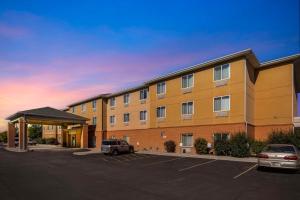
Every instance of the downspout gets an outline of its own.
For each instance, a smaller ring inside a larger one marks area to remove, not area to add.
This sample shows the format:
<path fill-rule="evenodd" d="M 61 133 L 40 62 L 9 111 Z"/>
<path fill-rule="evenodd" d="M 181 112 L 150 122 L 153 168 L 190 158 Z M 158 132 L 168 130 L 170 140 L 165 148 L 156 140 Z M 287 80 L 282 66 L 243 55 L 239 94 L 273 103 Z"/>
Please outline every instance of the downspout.
<path fill-rule="evenodd" d="M 247 138 L 248 136 L 248 131 L 247 127 L 248 129 L 247 114 L 247 68 L 246 59 L 244 59 L 244 113 L 245 129 L 245 133 Z"/>

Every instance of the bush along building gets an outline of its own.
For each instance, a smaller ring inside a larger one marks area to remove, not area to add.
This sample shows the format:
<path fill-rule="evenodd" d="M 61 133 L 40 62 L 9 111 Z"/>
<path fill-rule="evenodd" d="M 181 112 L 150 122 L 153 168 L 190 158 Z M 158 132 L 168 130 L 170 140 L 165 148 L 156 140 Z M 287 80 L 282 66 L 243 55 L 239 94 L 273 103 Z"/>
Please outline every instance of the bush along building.
<path fill-rule="evenodd" d="M 247 49 L 174 72 L 148 81 L 137 87 L 110 94 L 104 94 L 69 105 L 66 111 L 89 119 L 88 124 L 88 134 L 89 146 L 99 148 L 103 139 L 110 138 L 121 138 L 126 140 L 138 150 L 165 151 L 164 143 L 170 140 L 174 141 L 176 146 L 176 152 L 194 153 L 194 141 L 198 138 L 203 138 L 207 141 L 209 146 L 213 146 L 216 139 L 227 139 L 238 133 L 244 133 L 248 138 L 262 141 L 267 139 L 269 134 L 274 130 L 289 131 L 300 126 L 300 121 L 297 115 L 297 95 L 300 91 L 300 54 L 294 55 L 260 63 L 251 49 Z M 74 126 L 68 128 L 68 136 L 73 144 L 78 144 L 81 132 L 79 127 Z"/>

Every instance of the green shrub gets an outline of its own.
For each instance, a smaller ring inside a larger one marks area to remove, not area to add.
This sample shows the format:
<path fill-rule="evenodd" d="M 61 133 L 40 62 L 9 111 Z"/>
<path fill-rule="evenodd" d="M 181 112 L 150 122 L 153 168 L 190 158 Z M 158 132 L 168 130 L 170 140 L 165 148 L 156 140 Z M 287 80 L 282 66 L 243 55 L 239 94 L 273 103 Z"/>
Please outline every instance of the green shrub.
<path fill-rule="evenodd" d="M 294 145 L 298 148 L 300 149 L 300 132 L 298 131 L 299 132 L 294 132 L 294 134 L 291 130 L 288 134 L 288 137 L 289 143 Z"/>
<path fill-rule="evenodd" d="M 230 142 L 231 156 L 236 157 L 246 157 L 250 155 L 250 151 L 248 138 L 247 138 L 245 133 L 241 132 L 239 132 L 231 137 Z"/>
<path fill-rule="evenodd" d="M 254 140 L 253 139 L 250 143 L 250 152 L 257 155 L 257 154 L 261 153 L 261 152 L 266 145 L 266 142 Z"/>
<path fill-rule="evenodd" d="M 0 134 L 0 142 L 7 143 L 7 132 L 6 131 L 1 133 Z"/>
<path fill-rule="evenodd" d="M 276 130 L 278 131 L 274 131 L 270 134 L 269 134 L 268 138 L 267 143 L 272 144 L 285 144 L 290 143 L 289 134 L 290 133 L 280 130 Z"/>
<path fill-rule="evenodd" d="M 57 140 L 55 139 L 57 138 L 46 138 L 45 141 L 46 144 L 50 144 L 54 145 L 58 144 Z"/>
<path fill-rule="evenodd" d="M 227 156 L 230 155 L 230 144 L 228 140 L 216 140 L 214 143 L 215 154 L 218 155 L 223 155 Z"/>
<path fill-rule="evenodd" d="M 175 152 L 176 148 L 176 145 L 174 141 L 170 140 L 169 140 L 165 142 L 164 141 L 164 146 L 166 151 L 169 152 Z"/>
<path fill-rule="evenodd" d="M 208 152 L 207 143 L 206 139 L 202 138 L 197 138 L 194 143 L 194 147 L 195 147 L 197 155 L 198 154 L 207 154 Z"/>
<path fill-rule="evenodd" d="M 45 139 L 39 137 L 39 138 L 34 139 L 37 143 L 38 144 L 45 144 Z"/>

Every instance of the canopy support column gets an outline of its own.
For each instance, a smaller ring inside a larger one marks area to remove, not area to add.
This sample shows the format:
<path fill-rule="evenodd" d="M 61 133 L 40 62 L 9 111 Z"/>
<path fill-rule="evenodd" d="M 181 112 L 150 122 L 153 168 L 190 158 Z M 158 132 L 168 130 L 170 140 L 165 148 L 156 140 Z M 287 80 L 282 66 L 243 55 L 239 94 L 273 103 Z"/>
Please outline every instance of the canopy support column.
<path fill-rule="evenodd" d="M 88 126 L 87 124 L 83 124 L 82 127 L 81 142 L 81 148 L 88 148 Z"/>
<path fill-rule="evenodd" d="M 13 123 L 9 122 L 8 123 L 8 127 L 7 138 L 8 148 L 14 148 L 15 146 L 15 136 L 16 132 L 15 125 Z"/>
<path fill-rule="evenodd" d="M 24 118 L 22 116 L 19 120 L 19 149 L 22 150 L 27 150 L 27 124 Z"/>

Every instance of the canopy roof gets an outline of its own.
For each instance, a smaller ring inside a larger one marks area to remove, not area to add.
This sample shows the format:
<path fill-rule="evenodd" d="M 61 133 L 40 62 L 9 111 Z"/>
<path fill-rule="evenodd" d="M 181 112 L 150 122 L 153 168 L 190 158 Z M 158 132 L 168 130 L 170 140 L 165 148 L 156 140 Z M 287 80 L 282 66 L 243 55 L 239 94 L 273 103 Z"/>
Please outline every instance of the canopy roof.
<path fill-rule="evenodd" d="M 63 111 L 49 107 L 44 107 L 42 108 L 32 109 L 30 110 L 20 111 L 6 118 L 7 120 L 14 121 L 21 117 L 24 117 L 27 122 L 31 124 L 39 124 L 60 125 L 64 125 L 81 124 L 85 124 L 89 119 Z"/>

